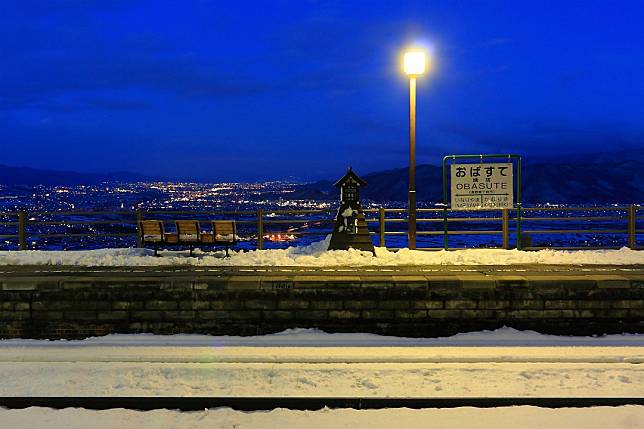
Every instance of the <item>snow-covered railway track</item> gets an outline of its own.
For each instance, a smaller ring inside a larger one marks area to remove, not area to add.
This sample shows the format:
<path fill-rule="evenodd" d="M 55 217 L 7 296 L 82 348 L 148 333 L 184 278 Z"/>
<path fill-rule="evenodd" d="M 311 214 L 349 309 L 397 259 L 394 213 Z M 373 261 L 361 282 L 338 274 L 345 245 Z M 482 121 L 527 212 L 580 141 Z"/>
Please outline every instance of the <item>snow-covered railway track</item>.
<path fill-rule="evenodd" d="M 458 397 L 442 398 L 416 398 L 394 397 L 379 398 L 369 397 L 0 397 L 0 408 L 21 409 L 32 407 L 43 407 L 56 409 L 77 408 L 96 410 L 118 409 L 149 410 L 167 409 L 186 411 L 200 411 L 208 409 L 225 407 L 241 411 L 259 411 L 279 409 L 301 410 L 342 409 L 356 409 L 360 410 L 373 409 L 400 408 L 416 409 L 465 407 L 490 408 L 516 406 L 532 406 L 544 408 L 582 408 L 604 406 L 644 405 L 644 398 L 640 397 L 627 398 L 553 397 L 489 397 L 467 398 Z"/>
<path fill-rule="evenodd" d="M 0 397 L 76 396 L 83 397 L 237 397 L 319 397 L 374 398 L 535 397 L 642 397 L 644 352 L 634 335 L 632 346 L 620 345 L 615 338 L 613 346 L 567 346 L 424 347 L 420 346 L 394 347 L 381 346 L 363 347 L 344 346 L 331 335 L 337 346 L 325 347 L 322 340 L 319 347 L 285 346 L 242 347 L 211 340 L 211 347 L 201 347 L 182 341 L 172 341 L 173 345 L 149 347 L 142 345 L 155 337 L 139 336 L 141 345 L 114 342 L 111 346 L 97 346 L 87 342 L 54 342 L 44 346 L 34 346 L 32 341 L 7 341 L 0 349 Z M 263 337 L 267 343 L 276 336 Z M 34 380 L 47 380 L 43 384 Z M 623 344 L 631 337 L 625 336 Z"/>

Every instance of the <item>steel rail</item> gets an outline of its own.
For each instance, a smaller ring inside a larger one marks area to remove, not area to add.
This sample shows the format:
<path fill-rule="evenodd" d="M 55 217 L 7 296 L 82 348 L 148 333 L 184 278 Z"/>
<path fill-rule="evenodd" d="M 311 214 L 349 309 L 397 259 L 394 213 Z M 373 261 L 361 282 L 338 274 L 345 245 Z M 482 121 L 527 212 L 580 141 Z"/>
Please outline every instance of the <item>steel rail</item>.
<path fill-rule="evenodd" d="M 522 211 L 603 211 L 627 211 L 629 207 L 614 207 L 616 206 L 602 207 L 603 206 L 596 207 L 591 207 L 527 207 L 529 208 L 522 207 Z"/>
<path fill-rule="evenodd" d="M 544 250 L 548 249 L 563 250 L 587 250 L 596 249 L 596 247 L 586 246 L 587 247 L 579 246 L 527 246 L 523 248 L 526 250 Z M 611 250 L 619 250 L 624 246 L 604 246 L 600 249 Z"/>
<path fill-rule="evenodd" d="M 107 224 L 121 224 L 136 225 L 137 222 L 134 220 L 114 220 L 112 221 L 29 221 L 29 225 L 84 225 Z"/>
<path fill-rule="evenodd" d="M 559 229 L 555 230 L 525 230 L 521 232 L 524 234 L 566 234 L 581 233 L 585 234 L 594 233 L 604 233 L 623 234 L 628 233 L 628 229 L 600 229 L 594 230 L 590 229 L 582 230 L 577 230 L 573 229 L 569 230 L 562 230 Z"/>
<path fill-rule="evenodd" d="M 201 411 L 205 409 L 225 407 L 241 411 L 265 411 L 280 408 L 295 410 L 318 410 L 326 408 L 337 409 L 346 408 L 362 410 L 371 409 L 400 408 L 422 409 L 429 408 L 451 408 L 464 407 L 487 408 L 518 406 L 532 406 L 544 408 L 582 408 L 604 406 L 644 405 L 644 397 L 188 397 L 147 396 L 143 397 L 123 396 L 119 397 L 0 397 L 0 406 L 12 409 L 22 409 L 32 407 L 44 407 L 56 409 L 71 408 L 80 408 L 96 410 L 103 410 L 119 408 L 146 411 L 160 409 L 169 409 L 185 411 Z"/>
<path fill-rule="evenodd" d="M 500 234 L 504 232 L 500 230 L 484 230 L 478 231 L 468 230 L 466 231 L 448 231 L 447 234 L 450 235 L 484 235 L 491 234 L 489 235 Z M 420 235 L 443 235 L 446 233 L 443 231 L 418 231 L 417 234 Z M 387 232 L 384 233 L 387 234 Z"/>
<path fill-rule="evenodd" d="M 202 211 L 196 210 L 192 211 L 180 210 L 146 210 L 141 212 L 142 215 L 151 214 L 164 214 L 171 215 L 182 214 L 186 214 L 215 215 L 222 215 L 237 214 L 242 215 L 246 214 L 250 216 L 254 216 L 257 212 L 252 210 L 242 211 Z"/>
<path fill-rule="evenodd" d="M 624 216 L 582 216 L 580 217 L 522 217 L 522 222 L 533 221 L 589 221 L 609 220 L 616 221 L 625 221 L 629 219 Z"/>
<path fill-rule="evenodd" d="M 127 215 L 134 216 L 136 212 L 134 211 L 27 211 L 27 213 L 33 214 L 37 214 L 43 216 L 66 215 L 101 215 L 112 214 Z"/>
<path fill-rule="evenodd" d="M 265 224 L 285 224 L 296 223 L 301 224 L 315 222 L 321 222 L 328 223 L 336 221 L 333 219 L 310 219 L 304 220 L 300 219 L 290 220 L 281 219 L 279 220 L 263 220 L 264 225 Z"/>
<path fill-rule="evenodd" d="M 35 234 L 27 234 L 27 237 L 33 238 L 37 238 L 41 237 L 45 238 L 62 237 L 81 237 L 104 236 L 128 236 L 137 237 L 137 232 L 121 233 L 114 232 L 112 233 L 57 233 Z"/>

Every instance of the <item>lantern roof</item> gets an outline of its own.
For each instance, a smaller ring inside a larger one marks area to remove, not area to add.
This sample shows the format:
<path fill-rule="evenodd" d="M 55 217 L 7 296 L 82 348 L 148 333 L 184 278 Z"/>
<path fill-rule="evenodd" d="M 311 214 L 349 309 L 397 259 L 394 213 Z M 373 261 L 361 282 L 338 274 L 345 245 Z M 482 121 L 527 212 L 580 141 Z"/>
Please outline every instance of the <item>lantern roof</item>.
<path fill-rule="evenodd" d="M 349 167 L 348 172 L 333 185 L 337 187 L 341 187 L 344 185 L 353 181 L 359 186 L 366 186 L 367 182 L 361 178 L 353 171 L 351 167 Z"/>

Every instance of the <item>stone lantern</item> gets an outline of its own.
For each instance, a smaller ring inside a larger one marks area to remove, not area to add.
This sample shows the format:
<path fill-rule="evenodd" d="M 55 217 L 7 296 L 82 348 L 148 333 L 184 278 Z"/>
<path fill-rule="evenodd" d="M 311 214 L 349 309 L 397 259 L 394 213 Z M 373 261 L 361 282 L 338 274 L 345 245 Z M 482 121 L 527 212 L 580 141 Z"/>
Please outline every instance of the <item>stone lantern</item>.
<path fill-rule="evenodd" d="M 359 196 L 360 188 L 368 185 L 365 181 L 355 174 L 350 167 L 346 174 L 334 184 L 340 189 L 340 205 L 328 250 L 346 250 L 350 248 L 365 251 L 369 251 L 375 254 L 374 248 L 365 217 L 360 205 Z"/>

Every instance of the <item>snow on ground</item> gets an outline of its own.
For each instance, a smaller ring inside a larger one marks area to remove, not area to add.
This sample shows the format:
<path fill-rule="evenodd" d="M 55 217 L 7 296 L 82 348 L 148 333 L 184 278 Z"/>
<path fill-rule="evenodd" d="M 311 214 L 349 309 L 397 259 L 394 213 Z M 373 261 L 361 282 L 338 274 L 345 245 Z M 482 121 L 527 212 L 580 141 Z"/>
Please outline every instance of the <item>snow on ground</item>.
<path fill-rule="evenodd" d="M 376 410 L 330 409 L 316 411 L 301 411 L 278 409 L 266 412 L 241 412 L 226 408 L 212 409 L 196 412 L 181 412 L 169 410 L 140 411 L 117 409 L 98 411 L 71 408 L 60 410 L 34 407 L 22 410 L 9 410 L 0 408 L 0 420 L 4 427 L 15 429 L 48 428 L 66 428 L 70 429 L 105 428 L 125 429 L 130 428 L 180 428 L 185 429 L 208 428 L 234 428 L 238 429 L 253 428 L 304 428 L 308 429 L 347 428 L 389 429 L 393 427 L 408 428 L 432 427 L 446 429 L 494 428 L 499 429 L 568 429 L 572 428 L 597 429 L 644 429 L 644 406 L 548 409 L 528 406 L 483 409 L 467 407 L 448 409 L 426 409 L 416 410 L 403 408 Z"/>
<path fill-rule="evenodd" d="M 121 347 L 152 346 L 235 347 L 410 347 L 487 346 L 621 346 L 644 347 L 644 334 L 624 334 L 596 336 L 592 337 L 548 335 L 529 330 L 519 330 L 509 327 L 503 327 L 498 329 L 461 333 L 449 337 L 427 338 L 413 338 L 388 336 L 366 333 L 327 333 L 321 330 L 312 328 L 295 328 L 272 334 L 255 336 L 218 336 L 191 334 L 163 335 L 145 334 L 115 334 L 78 340 L 45 340 L 11 339 L 0 340 L 0 352 L 3 348 L 18 346 L 22 347 L 35 346 L 39 347 L 78 346 L 104 346 Z"/>
<path fill-rule="evenodd" d="M 327 239 L 307 246 L 282 249 L 243 251 L 231 251 L 231 258 L 223 258 L 223 252 L 209 252 L 195 251 L 195 257 L 189 257 L 187 251 L 162 251 L 163 257 L 154 257 L 152 250 L 135 248 L 117 249 L 105 249 L 82 251 L 0 251 L 0 265 L 67 265 L 90 266 L 145 266 L 168 265 L 229 266 L 387 266 L 410 265 L 501 265 L 524 264 L 614 264 L 618 265 L 633 264 L 644 264 L 644 252 L 624 248 L 617 250 L 579 250 L 575 251 L 545 250 L 530 252 L 516 250 L 488 249 L 471 249 L 447 251 L 421 251 L 405 249 L 394 251 L 376 247 L 376 255 L 352 249 L 345 251 L 327 251 L 330 236 Z"/>
<path fill-rule="evenodd" d="M 271 396 L 462 397 L 493 396 L 640 397 L 644 384 L 644 335 L 613 335 L 601 338 L 548 336 L 505 328 L 496 331 L 465 334 L 439 339 L 406 339 L 364 334 L 328 334 L 313 330 L 290 330 L 283 333 L 258 337 L 237 337 L 117 335 L 80 341 L 6 340 L 0 342 L 0 396 Z"/>
<path fill-rule="evenodd" d="M 0 396 L 159 396 L 180 397 L 221 396 L 246 397 L 460 397 L 641 397 L 644 376 L 641 364 L 567 363 L 339 363 L 227 363 L 89 362 L 1 362 L 0 369 L 3 381 L 0 385 Z"/>

